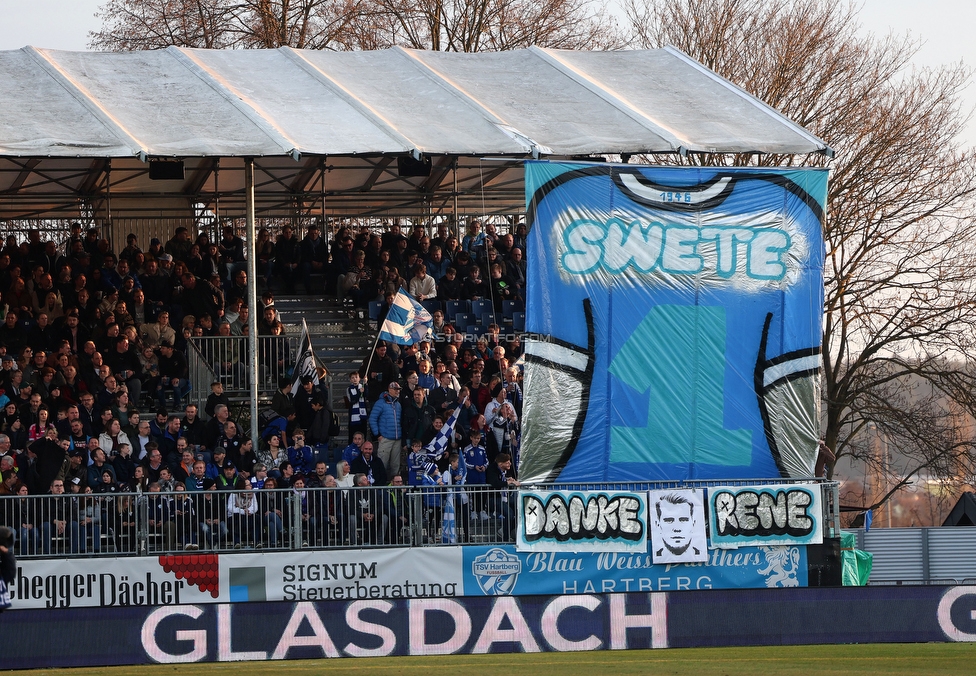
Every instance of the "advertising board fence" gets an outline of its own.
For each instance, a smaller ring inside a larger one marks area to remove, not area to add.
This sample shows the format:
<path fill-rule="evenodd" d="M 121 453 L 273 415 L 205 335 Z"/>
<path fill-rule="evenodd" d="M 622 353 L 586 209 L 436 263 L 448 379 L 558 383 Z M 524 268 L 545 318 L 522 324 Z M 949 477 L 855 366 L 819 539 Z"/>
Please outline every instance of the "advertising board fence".
<path fill-rule="evenodd" d="M 832 643 L 976 641 L 976 587 L 923 587 L 704 591 L 502 597 L 211 604 L 185 604 L 155 607 L 40 609 L 4 614 L 5 633 L 18 639 L 5 644 L 0 664 L 5 669 L 77 666 L 412 655 L 469 654 L 713 646 L 820 644 Z"/>
<path fill-rule="evenodd" d="M 381 549 L 310 551 L 300 553 L 194 554 L 167 555 L 156 557 L 21 561 L 11 590 L 15 611 L 30 608 L 113 607 L 253 602 L 258 601 L 302 601 L 463 596 L 461 547 L 422 549 Z"/>
<path fill-rule="evenodd" d="M 746 547 L 735 550 L 710 550 L 707 563 L 696 564 L 655 564 L 649 547 L 640 553 L 614 552 L 519 552 L 511 546 L 463 547 L 465 595 L 498 595 L 577 594 L 708 589 L 765 588 L 808 586 L 807 554 L 805 547 Z"/>
<path fill-rule="evenodd" d="M 12 591 L 14 614 L 28 609 L 52 609 L 229 603 L 264 601 L 382 600 L 516 595 L 580 594 L 708 589 L 795 587 L 808 585 L 807 553 L 804 547 L 746 547 L 735 550 L 711 550 L 707 562 L 698 564 L 654 564 L 648 546 L 641 552 L 518 552 L 513 545 L 312 551 L 292 553 L 184 554 L 155 557 L 20 561 Z"/>

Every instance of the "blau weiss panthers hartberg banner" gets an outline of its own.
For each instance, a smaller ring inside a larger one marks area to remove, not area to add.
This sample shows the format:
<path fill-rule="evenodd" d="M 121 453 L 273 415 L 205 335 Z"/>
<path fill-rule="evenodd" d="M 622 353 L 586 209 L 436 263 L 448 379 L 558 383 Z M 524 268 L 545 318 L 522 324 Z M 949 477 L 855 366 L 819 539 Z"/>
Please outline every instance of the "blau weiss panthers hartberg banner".
<path fill-rule="evenodd" d="M 824 251 L 821 231 L 827 183 L 826 169 L 675 168 L 528 162 L 525 177 L 529 218 L 526 365 L 520 480 L 562 482 L 794 477 L 812 477 L 820 433 L 820 357 Z"/>
<path fill-rule="evenodd" d="M 463 558 L 464 594 L 470 596 L 484 595 L 488 596 L 550 594 L 579 594 L 634 591 L 647 592 L 704 589 L 725 589 L 805 587 L 809 584 L 807 550 L 802 546 L 768 546 L 710 550 L 703 563 L 656 563 L 649 543 L 643 552 L 590 551 L 578 552 L 522 552 L 510 545 L 469 546 L 460 548 Z"/>

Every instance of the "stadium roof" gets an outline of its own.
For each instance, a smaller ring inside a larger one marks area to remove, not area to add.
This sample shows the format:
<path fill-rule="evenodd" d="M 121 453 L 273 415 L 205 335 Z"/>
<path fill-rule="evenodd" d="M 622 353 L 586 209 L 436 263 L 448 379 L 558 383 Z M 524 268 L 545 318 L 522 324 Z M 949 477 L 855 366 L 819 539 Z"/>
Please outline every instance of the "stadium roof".
<path fill-rule="evenodd" d="M 243 213 L 243 157 L 255 158 L 258 215 L 288 214 L 300 209 L 329 214 L 435 213 L 439 210 L 485 213 L 518 209 L 523 205 L 521 160 L 533 157 L 558 159 L 648 153 L 830 153 L 828 146 L 805 130 L 675 49 L 607 52 L 577 52 L 532 48 L 507 52 L 468 54 L 392 49 L 365 53 L 298 50 L 198 50 L 178 48 L 124 53 L 50 51 L 27 47 L 0 53 L 0 219 L 71 216 L 85 210 L 135 216 L 185 215 L 219 195 L 222 213 Z M 175 178 L 151 180 L 151 160 L 182 159 Z"/>

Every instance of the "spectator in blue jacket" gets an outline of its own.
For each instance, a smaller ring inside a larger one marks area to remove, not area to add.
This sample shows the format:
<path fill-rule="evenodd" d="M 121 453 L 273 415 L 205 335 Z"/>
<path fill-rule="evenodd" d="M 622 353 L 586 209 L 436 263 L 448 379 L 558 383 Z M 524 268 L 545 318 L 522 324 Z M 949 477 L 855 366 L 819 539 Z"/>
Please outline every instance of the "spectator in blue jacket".
<path fill-rule="evenodd" d="M 401 446 L 400 442 L 402 427 L 402 410 L 399 402 L 400 386 L 398 382 L 394 381 L 389 384 L 387 389 L 374 404 L 369 419 L 369 425 L 376 443 L 376 453 L 387 469 L 389 477 L 400 473 L 400 464 Z"/>
<path fill-rule="evenodd" d="M 315 465 L 315 461 L 312 447 L 305 445 L 305 432 L 301 429 L 297 427 L 292 436 L 293 445 L 288 448 L 287 452 L 289 461 L 295 469 L 296 473 L 308 475 L 314 473 Z"/>
<path fill-rule="evenodd" d="M 485 447 L 482 445 L 480 429 L 473 429 L 469 432 L 470 444 L 463 451 L 463 459 L 466 469 L 466 475 L 465 484 L 479 486 L 487 483 L 486 472 L 489 464 Z M 488 520 L 487 507 L 484 498 L 486 493 L 475 489 L 470 496 L 472 514 L 476 514 L 483 520 Z"/>
<path fill-rule="evenodd" d="M 351 465 L 354 459 L 362 453 L 362 447 L 365 438 L 364 434 L 360 432 L 355 432 L 352 437 L 352 441 L 342 452 L 342 460 L 344 460 Z"/>
<path fill-rule="evenodd" d="M 443 255 L 441 247 L 435 245 L 430 248 L 429 258 L 426 262 L 427 274 L 434 279 L 435 283 L 439 283 L 441 279 L 446 275 L 447 268 L 451 266 L 451 260 Z"/>

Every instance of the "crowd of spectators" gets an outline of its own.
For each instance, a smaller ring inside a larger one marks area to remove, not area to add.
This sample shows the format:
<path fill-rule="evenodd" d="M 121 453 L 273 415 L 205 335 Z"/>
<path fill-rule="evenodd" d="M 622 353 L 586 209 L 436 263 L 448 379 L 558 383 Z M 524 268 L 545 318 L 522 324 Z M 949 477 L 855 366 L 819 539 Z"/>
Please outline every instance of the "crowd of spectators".
<path fill-rule="evenodd" d="M 346 298 L 363 308 L 372 300 L 384 301 L 402 287 L 418 300 L 491 300 L 498 312 L 504 300 L 523 300 L 525 284 L 525 225 L 519 226 L 514 233 L 498 235 L 494 225 L 472 218 L 467 225 L 467 234 L 459 241 L 446 223 L 440 224 L 433 240 L 422 225 L 415 225 L 409 236 L 402 234 L 398 221 L 390 222 L 381 236 L 364 227 L 357 233 L 347 227 L 338 230 L 329 249 L 315 227 L 300 241 L 286 228 L 273 246 L 266 233 L 258 255 L 267 281 L 272 284 L 278 278 L 284 290 L 294 293 L 300 280 L 309 294 L 321 292 L 314 275 L 322 274 L 325 292 Z"/>
<path fill-rule="evenodd" d="M 98 489 L 104 481 L 94 467 L 111 469 L 112 484 L 129 488 L 155 448 L 173 454 L 175 441 L 167 430 L 174 424 L 188 434 L 202 435 L 204 423 L 193 405 L 185 407 L 186 416 L 169 415 L 166 410 L 184 412 L 183 400 L 190 387 L 185 350 L 190 336 L 216 335 L 230 327 L 240 335 L 247 333 L 247 323 L 225 309 L 240 309 L 240 298 L 246 298 L 246 273 L 232 265 L 243 258 L 243 242 L 228 228 L 220 243 L 210 243 L 205 234 L 192 241 L 186 227 L 179 227 L 165 244 L 154 238 L 144 252 L 132 233 L 118 255 L 95 228 L 83 234 L 81 226 L 75 223 L 64 245 L 41 240 L 40 231 L 31 231 L 25 243 L 9 235 L 0 254 L 0 458 L 4 471 L 3 492 L 49 493 L 58 481 L 85 491 Z M 208 428 L 199 448 L 212 449 L 217 440 Z"/>
<path fill-rule="evenodd" d="M 220 381 L 214 382 L 204 412 L 183 401 L 190 388 L 185 351 L 190 336 L 247 335 L 247 280 L 243 243 L 229 227 L 217 243 L 179 228 L 165 244 L 153 238 L 144 252 L 134 234 L 118 254 L 98 232 L 74 226 L 64 248 L 32 231 L 27 243 L 10 236 L 0 254 L 0 487 L 3 521 L 19 533 L 21 553 L 50 553 L 52 545 L 75 551 L 95 549 L 110 530 L 116 547 L 135 547 L 137 496 L 151 495 L 150 524 L 162 534 L 165 549 L 280 543 L 294 500 L 281 502 L 272 488 L 302 491 L 323 487 L 441 486 L 446 484 L 491 485 L 502 490 L 516 484 L 512 459 L 517 459 L 521 408 L 520 340 L 492 324 L 484 336 L 467 336 L 434 311 L 434 339 L 403 347 L 379 341 L 359 370 L 349 374 L 345 395 L 349 424 L 345 435 L 335 429 L 329 395 L 310 378 L 283 378 L 269 408 L 261 414 L 261 441 L 256 449 L 236 425 Z M 408 239 L 394 222 L 382 235 L 340 229 L 329 248 L 314 225 L 300 242 L 286 226 L 274 244 L 263 229 L 257 240 L 258 268 L 267 290 L 262 299 L 259 334 L 271 337 L 285 332 L 273 304 L 272 286 L 293 292 L 300 280 L 311 294 L 321 279 L 326 291 L 362 305 L 383 297 L 388 305 L 401 285 L 420 299 L 491 299 L 493 303 L 521 298 L 524 287 L 524 230 L 500 236 L 473 218 L 461 243 L 442 225 L 433 241 L 419 225 Z M 357 537 L 396 543 L 409 515 L 394 493 L 365 491 L 354 501 L 347 490 L 341 497 L 301 499 L 306 539 L 321 544 L 356 544 Z M 507 534 L 512 516 L 505 505 L 478 498 L 465 503 L 464 519 L 500 518 Z M 31 516 L 27 497 L 46 494 L 70 496 Z M 428 531 L 436 532 L 441 500 L 424 500 Z M 225 499 L 208 496 L 219 490 L 234 491 Z"/>

